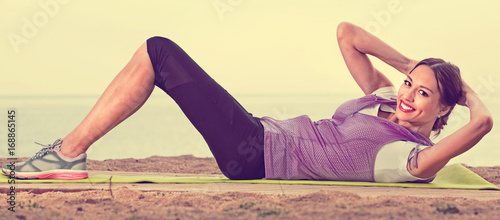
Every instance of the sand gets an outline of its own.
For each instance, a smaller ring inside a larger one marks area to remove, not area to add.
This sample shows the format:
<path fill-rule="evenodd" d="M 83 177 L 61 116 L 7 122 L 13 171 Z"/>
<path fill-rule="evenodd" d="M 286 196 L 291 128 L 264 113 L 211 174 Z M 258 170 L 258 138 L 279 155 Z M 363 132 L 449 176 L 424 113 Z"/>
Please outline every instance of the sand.
<path fill-rule="evenodd" d="M 91 187 L 71 184 L 24 184 L 21 188 L 17 183 L 15 212 L 8 211 L 9 204 L 4 201 L 0 203 L 0 219 L 156 219 L 458 219 L 494 219 L 500 217 L 500 192 L 488 190 L 407 189 L 383 187 L 343 187 L 321 186 L 271 186 L 258 184 L 224 185 L 142 184 L 95 184 Z M 128 159 L 97 161 L 89 159 L 88 164 L 89 172 L 141 172 L 172 173 L 176 175 L 221 175 L 213 158 L 198 158 L 188 155 L 176 157 L 163 157 L 155 156 L 144 159 Z M 500 167 L 467 167 L 496 185 L 500 185 Z M 9 192 L 7 184 L 0 184 L 3 197 Z M 0 158 L 0 163 L 4 164 L 6 160 Z"/>

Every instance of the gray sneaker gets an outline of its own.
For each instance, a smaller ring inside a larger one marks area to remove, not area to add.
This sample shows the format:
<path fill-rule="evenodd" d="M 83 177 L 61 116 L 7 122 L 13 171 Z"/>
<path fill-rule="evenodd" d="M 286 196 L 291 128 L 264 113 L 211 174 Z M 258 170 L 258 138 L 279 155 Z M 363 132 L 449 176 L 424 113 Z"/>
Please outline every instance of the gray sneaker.
<path fill-rule="evenodd" d="M 72 180 L 89 178 L 86 168 L 86 153 L 81 153 L 78 157 L 72 158 L 64 156 L 60 151 L 60 147 L 62 143 L 62 139 L 58 139 L 51 145 L 46 146 L 42 149 L 34 156 L 26 161 L 20 163 L 12 162 L 3 166 L 2 171 L 5 175 L 21 179 L 57 179 Z"/>

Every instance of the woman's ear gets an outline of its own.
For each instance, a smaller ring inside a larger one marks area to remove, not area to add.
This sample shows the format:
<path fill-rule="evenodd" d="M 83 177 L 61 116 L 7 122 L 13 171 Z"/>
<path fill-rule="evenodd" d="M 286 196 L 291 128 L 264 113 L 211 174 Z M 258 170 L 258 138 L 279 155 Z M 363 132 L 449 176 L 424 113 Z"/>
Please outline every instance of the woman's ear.
<path fill-rule="evenodd" d="M 451 109 L 451 106 L 445 105 L 442 104 L 441 107 L 439 114 L 440 118 L 441 117 L 448 114 Z"/>

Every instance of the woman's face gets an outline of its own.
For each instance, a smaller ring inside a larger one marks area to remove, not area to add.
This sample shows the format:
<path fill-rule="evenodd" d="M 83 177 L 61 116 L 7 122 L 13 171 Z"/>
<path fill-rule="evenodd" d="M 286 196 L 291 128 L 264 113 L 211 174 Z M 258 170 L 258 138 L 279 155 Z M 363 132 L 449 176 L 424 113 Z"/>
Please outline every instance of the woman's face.
<path fill-rule="evenodd" d="M 410 129 L 415 127 L 417 131 L 422 127 L 430 125 L 430 129 L 431 129 L 440 112 L 442 113 L 443 105 L 439 103 L 440 95 L 436 79 L 434 73 L 431 68 L 425 65 L 420 65 L 412 71 L 412 72 L 405 80 L 398 92 L 396 115 L 399 124 Z"/>

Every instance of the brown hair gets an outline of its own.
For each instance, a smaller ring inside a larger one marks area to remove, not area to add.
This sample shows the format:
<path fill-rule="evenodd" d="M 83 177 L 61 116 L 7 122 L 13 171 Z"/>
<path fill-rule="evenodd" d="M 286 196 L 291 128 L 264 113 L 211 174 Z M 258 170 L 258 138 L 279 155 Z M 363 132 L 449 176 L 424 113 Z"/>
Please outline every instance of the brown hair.
<path fill-rule="evenodd" d="M 435 122 L 433 126 L 432 131 L 436 132 L 435 136 L 438 136 L 443 128 L 447 123 L 450 114 L 453 109 L 461 97 L 462 93 L 462 82 L 460 74 L 460 69 L 453 64 L 438 58 L 428 58 L 419 62 L 413 69 L 421 65 L 425 65 L 431 68 L 434 73 L 437 82 L 438 88 L 440 95 L 440 103 L 451 107 L 448 113 L 438 118 Z"/>

